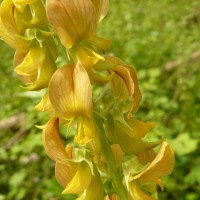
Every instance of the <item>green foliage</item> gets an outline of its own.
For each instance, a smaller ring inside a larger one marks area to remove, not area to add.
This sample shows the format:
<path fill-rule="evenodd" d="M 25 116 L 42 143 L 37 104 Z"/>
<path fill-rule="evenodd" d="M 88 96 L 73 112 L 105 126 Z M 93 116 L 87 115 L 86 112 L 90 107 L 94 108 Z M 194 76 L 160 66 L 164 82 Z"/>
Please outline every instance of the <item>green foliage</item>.
<path fill-rule="evenodd" d="M 153 121 L 158 124 L 156 128 L 152 130 L 150 136 L 152 139 L 165 137 L 171 143 L 176 155 L 176 162 L 174 171 L 172 175 L 164 180 L 165 192 L 159 193 L 160 199 L 165 200 L 169 199 L 176 200 L 196 200 L 200 199 L 200 161 L 199 157 L 200 151 L 199 145 L 200 123 L 200 70 L 199 66 L 200 60 L 200 0 L 165 0 L 157 1 L 151 0 L 147 1 L 131 0 L 110 0 L 110 11 L 100 28 L 99 35 L 113 39 L 113 44 L 107 53 L 114 54 L 121 58 L 136 68 L 138 73 L 140 86 L 143 96 L 143 100 L 137 116 L 144 121 Z M 12 63 L 13 53 L 3 42 L 0 42 L 0 103 L 1 105 L 0 116 L 1 121 L 11 116 L 21 113 L 25 113 L 24 125 L 25 133 L 17 140 L 15 136 L 20 133 L 20 127 L 17 125 L 8 130 L 0 129 L 0 170 L 1 174 L 0 185 L 0 200 L 44 199 L 57 200 L 65 199 L 67 200 L 74 199 L 71 196 L 61 195 L 62 188 L 56 182 L 54 176 L 53 163 L 45 154 L 42 144 L 42 140 L 41 131 L 33 126 L 45 124 L 48 118 L 46 115 L 34 111 L 34 105 L 38 103 L 40 94 L 36 92 L 32 93 L 26 92 L 20 85 L 22 84 L 13 71 Z M 15 139 L 11 146 L 5 147 L 12 139 Z"/>

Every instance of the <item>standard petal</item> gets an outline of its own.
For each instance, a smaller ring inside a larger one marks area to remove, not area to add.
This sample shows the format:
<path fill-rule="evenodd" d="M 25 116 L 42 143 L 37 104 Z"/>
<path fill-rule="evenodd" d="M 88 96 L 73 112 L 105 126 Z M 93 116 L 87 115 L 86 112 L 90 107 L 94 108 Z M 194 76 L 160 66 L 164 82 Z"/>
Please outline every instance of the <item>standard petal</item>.
<path fill-rule="evenodd" d="M 70 119 L 81 115 L 91 117 L 92 113 L 92 90 L 88 75 L 84 68 L 81 65 L 77 64 L 76 66 L 72 65 L 66 65 L 56 71 L 51 80 L 49 86 L 49 95 L 51 102 L 55 109 L 58 113 L 61 116 L 65 119 Z"/>
<path fill-rule="evenodd" d="M 109 1 L 107 0 L 92 0 L 93 4 L 94 3 L 96 10 L 97 14 L 97 18 L 99 22 L 105 17 L 108 11 L 109 5 Z"/>
<path fill-rule="evenodd" d="M 66 151 L 63 145 L 62 141 L 60 137 L 59 130 L 59 122 L 58 118 L 52 118 L 45 126 L 43 130 L 43 141 L 46 152 L 49 157 L 53 160 L 61 163 L 65 163 L 68 158 L 67 152 Z"/>
<path fill-rule="evenodd" d="M 141 164 L 146 165 L 151 162 L 155 159 L 156 155 L 153 149 L 148 149 L 143 152 L 137 154 L 138 159 Z"/>
<path fill-rule="evenodd" d="M 76 165 L 74 163 L 67 161 L 64 163 L 62 163 L 56 162 L 55 171 L 56 178 L 62 187 L 65 188 L 69 183 L 72 179 L 76 173 Z"/>
<path fill-rule="evenodd" d="M 78 194 L 82 193 L 85 189 L 87 189 L 90 184 L 92 179 L 92 175 L 91 170 L 89 166 L 86 162 L 82 162 L 79 167 L 74 176 L 66 187 L 63 192 L 63 194 Z"/>
<path fill-rule="evenodd" d="M 92 115 L 92 89 L 90 81 L 87 73 L 85 69 L 79 64 L 78 63 L 75 67 L 73 74 L 74 83 L 74 87 L 76 99 L 76 104 L 75 102 L 77 112 L 84 115 L 88 117 L 91 117 Z"/>
<path fill-rule="evenodd" d="M 131 115 L 131 113 L 133 113 L 137 112 L 139 104 L 141 100 L 141 95 L 138 84 L 137 76 L 135 71 L 132 67 L 126 66 L 118 66 L 112 70 L 121 77 L 124 81 L 126 85 L 129 92 L 130 97 L 131 101 L 131 104 L 130 109 L 128 115 L 129 118 Z"/>
<path fill-rule="evenodd" d="M 18 33 L 18 29 L 15 23 L 14 16 L 14 11 L 13 13 L 14 8 L 14 4 L 13 4 L 12 0 L 5 0 L 3 1 L 2 2 L 0 8 L 1 23 L 3 23 L 3 24 L 8 31 L 8 32 L 13 33 Z"/>
<path fill-rule="evenodd" d="M 72 65 L 66 65 L 57 70 L 52 77 L 52 78 L 49 85 L 49 97 L 52 104 L 55 109 L 61 117 L 69 119 L 74 117 L 75 115 L 76 117 L 75 102 L 74 85 L 73 80 L 73 76 L 74 66 Z"/>
<path fill-rule="evenodd" d="M 123 79 L 115 73 L 114 74 L 113 70 L 109 70 L 108 73 L 109 74 L 111 75 L 112 73 L 112 77 L 113 77 L 110 83 L 112 89 L 115 96 L 118 98 L 127 100 L 129 97 L 130 96 L 129 93 L 128 89 Z M 129 110 L 125 111 L 128 112 L 128 111 Z"/>
<path fill-rule="evenodd" d="M 50 23 L 55 31 L 58 35 L 61 41 L 61 42 L 66 48 L 70 48 L 75 44 L 81 41 L 82 40 L 88 39 L 94 35 L 95 35 L 97 24 L 97 20 L 96 11 L 94 6 L 91 0 L 61 0 L 59 1 L 55 0 L 47 0 L 47 15 Z"/>
<path fill-rule="evenodd" d="M 173 151 L 167 142 L 163 141 L 163 142 L 159 151 L 156 157 L 155 158 L 146 169 L 139 174 L 131 178 L 134 179 L 138 179 L 140 183 L 145 183 L 151 181 L 158 182 L 159 179 L 171 173 L 173 169 L 175 160 Z"/>

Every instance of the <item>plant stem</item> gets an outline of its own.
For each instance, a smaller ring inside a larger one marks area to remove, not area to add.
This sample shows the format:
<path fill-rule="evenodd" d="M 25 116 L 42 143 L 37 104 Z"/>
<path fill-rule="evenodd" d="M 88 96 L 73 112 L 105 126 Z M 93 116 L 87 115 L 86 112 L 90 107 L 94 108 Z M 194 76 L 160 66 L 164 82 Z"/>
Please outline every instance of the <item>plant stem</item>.
<path fill-rule="evenodd" d="M 118 195 L 118 196 L 120 199 L 121 200 L 127 200 L 127 192 L 122 182 L 123 177 L 122 174 L 116 164 L 116 162 L 113 154 L 106 136 L 105 131 L 103 124 L 103 122 L 100 117 L 96 114 L 93 114 L 96 116 L 94 116 L 96 124 L 98 134 L 102 147 L 102 151 L 105 158 L 109 173 L 110 173 L 113 186 L 114 189 Z"/>

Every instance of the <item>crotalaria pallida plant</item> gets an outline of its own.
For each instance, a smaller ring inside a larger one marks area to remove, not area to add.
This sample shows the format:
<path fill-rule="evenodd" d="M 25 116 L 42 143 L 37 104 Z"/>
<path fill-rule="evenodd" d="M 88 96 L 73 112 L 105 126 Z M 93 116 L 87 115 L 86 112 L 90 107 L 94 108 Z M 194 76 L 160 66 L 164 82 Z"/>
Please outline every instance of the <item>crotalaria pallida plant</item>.
<path fill-rule="evenodd" d="M 45 93 L 41 101 L 35 108 L 40 111 L 49 113 L 50 119 L 44 127 L 43 132 L 43 141 L 46 152 L 51 159 L 55 161 L 55 172 L 57 180 L 64 189 L 62 194 L 77 194 L 77 200 L 153 200 L 157 199 L 157 185 L 163 190 L 162 177 L 171 173 L 174 165 L 174 154 L 168 143 L 164 140 L 149 142 L 144 139 L 148 131 L 156 125 L 149 122 L 145 123 L 136 119 L 133 114 L 137 112 L 141 97 L 136 72 L 133 68 L 114 56 L 107 56 L 103 53 L 112 42 L 96 35 L 97 27 L 107 13 L 109 0 L 48 0 L 44 3 L 40 0 L 3 0 L 0 7 L 0 36 L 6 43 L 16 50 L 14 58 L 15 72 L 24 83 L 27 90 L 39 90 L 43 89 Z M 57 50 L 59 46 L 63 46 L 63 53 L 67 55 L 65 66 L 56 66 Z M 75 130 L 73 143 L 66 143 L 70 130 Z M 62 139 L 59 132 L 61 126 L 66 126 L 66 140 Z M 153 149 L 158 146 L 157 151 Z"/>

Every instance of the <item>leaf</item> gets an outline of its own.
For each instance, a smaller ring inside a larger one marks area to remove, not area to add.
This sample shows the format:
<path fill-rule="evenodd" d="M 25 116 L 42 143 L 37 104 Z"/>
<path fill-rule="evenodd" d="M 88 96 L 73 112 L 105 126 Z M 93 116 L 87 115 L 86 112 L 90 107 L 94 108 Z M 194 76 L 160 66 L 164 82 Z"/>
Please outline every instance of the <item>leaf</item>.
<path fill-rule="evenodd" d="M 196 139 L 191 138 L 189 134 L 190 133 L 183 133 L 179 135 L 177 136 L 179 137 L 177 137 L 171 141 L 171 144 L 174 150 L 177 155 L 182 156 L 190 153 L 196 150 L 198 146 L 198 140 Z"/>

